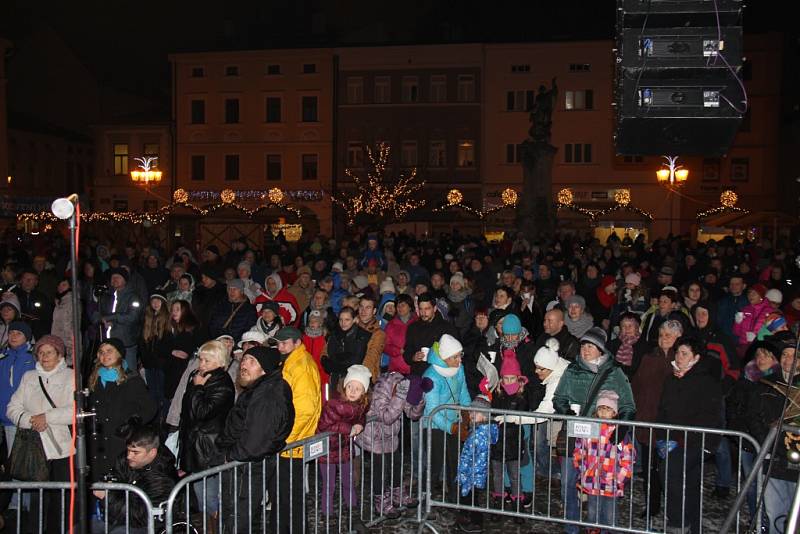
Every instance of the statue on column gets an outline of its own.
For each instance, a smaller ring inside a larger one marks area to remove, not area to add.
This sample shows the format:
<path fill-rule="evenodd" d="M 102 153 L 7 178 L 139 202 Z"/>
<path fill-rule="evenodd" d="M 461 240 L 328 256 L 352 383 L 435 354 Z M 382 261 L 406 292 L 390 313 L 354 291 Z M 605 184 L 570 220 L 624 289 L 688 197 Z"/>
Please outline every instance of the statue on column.
<path fill-rule="evenodd" d="M 551 138 L 552 118 L 552 114 L 557 102 L 558 90 L 556 83 L 556 78 L 554 77 L 551 82 L 551 88 L 548 90 L 544 85 L 540 85 L 531 111 L 529 117 L 531 124 L 529 131 L 530 138 L 535 142 L 549 143 Z"/>

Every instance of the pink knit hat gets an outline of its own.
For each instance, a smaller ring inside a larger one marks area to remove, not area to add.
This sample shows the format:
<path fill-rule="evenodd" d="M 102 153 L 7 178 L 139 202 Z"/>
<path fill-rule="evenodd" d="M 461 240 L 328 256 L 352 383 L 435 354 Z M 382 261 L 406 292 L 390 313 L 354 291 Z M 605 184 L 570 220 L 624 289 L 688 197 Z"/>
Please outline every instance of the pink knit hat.
<path fill-rule="evenodd" d="M 53 347 L 57 352 L 60 358 L 65 356 L 65 345 L 62 339 L 56 336 L 52 335 L 43 335 L 35 344 L 33 353 L 34 355 L 38 354 L 39 348 L 45 345 L 49 345 Z"/>

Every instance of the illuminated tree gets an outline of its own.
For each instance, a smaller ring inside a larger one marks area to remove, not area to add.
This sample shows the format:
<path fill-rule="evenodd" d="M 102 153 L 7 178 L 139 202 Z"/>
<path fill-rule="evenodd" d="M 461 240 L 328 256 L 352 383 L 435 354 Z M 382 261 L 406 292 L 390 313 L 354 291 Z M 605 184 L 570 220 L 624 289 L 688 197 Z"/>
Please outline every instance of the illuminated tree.
<path fill-rule="evenodd" d="M 353 182 L 354 187 L 340 192 L 332 198 L 333 202 L 344 210 L 349 226 L 359 221 L 381 225 L 403 220 L 409 213 L 424 206 L 426 201 L 417 195 L 424 185 L 424 180 L 418 181 L 416 168 L 394 175 L 387 170 L 391 148 L 387 143 L 379 143 L 375 149 L 366 146 L 367 160 L 366 177 L 361 177 L 350 169 L 346 169 L 346 174 Z"/>

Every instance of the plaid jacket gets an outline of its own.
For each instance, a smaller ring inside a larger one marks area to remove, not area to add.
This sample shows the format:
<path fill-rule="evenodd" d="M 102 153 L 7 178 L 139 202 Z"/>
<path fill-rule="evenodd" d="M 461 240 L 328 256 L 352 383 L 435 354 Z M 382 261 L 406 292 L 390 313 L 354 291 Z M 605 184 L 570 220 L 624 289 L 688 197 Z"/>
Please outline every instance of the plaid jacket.
<path fill-rule="evenodd" d="M 603 423 L 600 430 L 600 437 L 588 439 L 580 438 L 576 439 L 573 455 L 573 463 L 579 474 L 577 486 L 580 491 L 587 494 L 609 497 L 622 497 L 626 479 L 631 478 L 635 454 L 634 445 L 627 436 L 621 443 L 614 443 L 612 440 L 616 426 Z"/>

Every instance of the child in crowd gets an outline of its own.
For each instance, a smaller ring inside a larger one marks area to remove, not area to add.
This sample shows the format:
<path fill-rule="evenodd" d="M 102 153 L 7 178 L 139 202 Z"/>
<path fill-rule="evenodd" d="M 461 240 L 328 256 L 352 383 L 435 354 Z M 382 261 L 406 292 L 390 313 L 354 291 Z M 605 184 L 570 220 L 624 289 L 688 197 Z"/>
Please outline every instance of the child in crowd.
<path fill-rule="evenodd" d="M 367 394 L 371 378 L 370 370 L 361 364 L 350 366 L 335 395 L 324 405 L 318 425 L 318 432 L 331 432 L 335 434 L 330 441 L 329 455 L 319 458 L 322 482 L 322 497 L 321 512 L 328 517 L 336 508 L 332 500 L 336 489 L 336 473 L 338 469 L 341 480 L 341 498 L 352 511 L 357 504 L 357 496 L 352 475 L 351 457 L 353 444 L 350 439 L 361 433 L 364 427 L 369 398 Z"/>
<path fill-rule="evenodd" d="M 323 403 L 328 401 L 329 395 L 329 375 L 322 366 L 321 359 L 326 343 L 326 330 L 324 327 L 322 313 L 318 310 L 313 310 L 308 313 L 307 324 L 304 330 L 303 339 L 303 344 L 311 355 L 315 362 L 319 371 L 320 375 L 321 390 Z"/>
<path fill-rule="evenodd" d="M 499 434 L 498 425 L 490 423 L 490 413 L 482 411 L 470 411 L 471 430 L 462 448 L 458 468 L 458 476 L 457 480 L 461 496 L 461 502 L 469 506 L 482 506 L 482 500 L 474 490 L 485 490 L 487 486 L 490 448 L 497 443 Z M 467 532 L 479 532 L 483 525 L 483 513 L 474 511 L 457 517 L 457 524 L 460 530 Z M 469 407 L 476 408 L 490 409 L 491 405 L 487 397 L 478 394 Z"/>
<path fill-rule="evenodd" d="M 493 505 L 498 508 L 504 506 L 519 511 L 519 507 L 529 507 L 533 501 L 530 495 L 523 495 L 520 487 L 521 483 L 520 468 L 530 461 L 528 450 L 528 440 L 517 417 L 501 415 L 495 419 L 499 421 L 499 435 L 497 443 L 491 450 L 492 484 Z M 500 372 L 500 383 L 494 392 L 492 398 L 492 408 L 501 411 L 529 411 L 533 410 L 526 387 L 528 380 L 522 375 L 519 363 L 516 357 L 511 351 L 506 351 L 504 355 Z M 506 474 L 510 483 L 510 491 L 505 486 Z"/>
<path fill-rule="evenodd" d="M 410 488 L 402 486 L 402 459 L 400 453 L 401 439 L 399 435 L 403 424 L 403 413 L 412 421 L 418 420 L 422 415 L 425 406 L 424 393 L 430 391 L 433 385 L 430 379 L 412 375 L 408 379 L 398 372 L 389 372 L 381 375 L 374 387 L 369 409 L 367 413 L 365 430 L 356 437 L 356 443 L 364 452 L 363 461 L 370 471 L 373 502 L 376 514 L 392 520 L 400 516 L 397 508 L 417 506 L 417 502 L 410 493 Z"/>
<path fill-rule="evenodd" d="M 627 436 L 619 443 L 614 442 L 616 425 L 604 422 L 600 426 L 600 435 L 596 438 L 577 438 L 573 454 L 573 463 L 579 474 L 578 490 L 588 496 L 587 511 L 587 521 L 604 525 L 613 526 L 615 521 L 617 499 L 622 499 L 625 481 L 631 478 L 635 453 L 633 444 Z M 598 395 L 594 417 L 613 421 L 617 416 L 619 394 L 610 390 L 601 390 Z M 605 534 L 612 531 L 604 529 L 600 533 Z"/>

